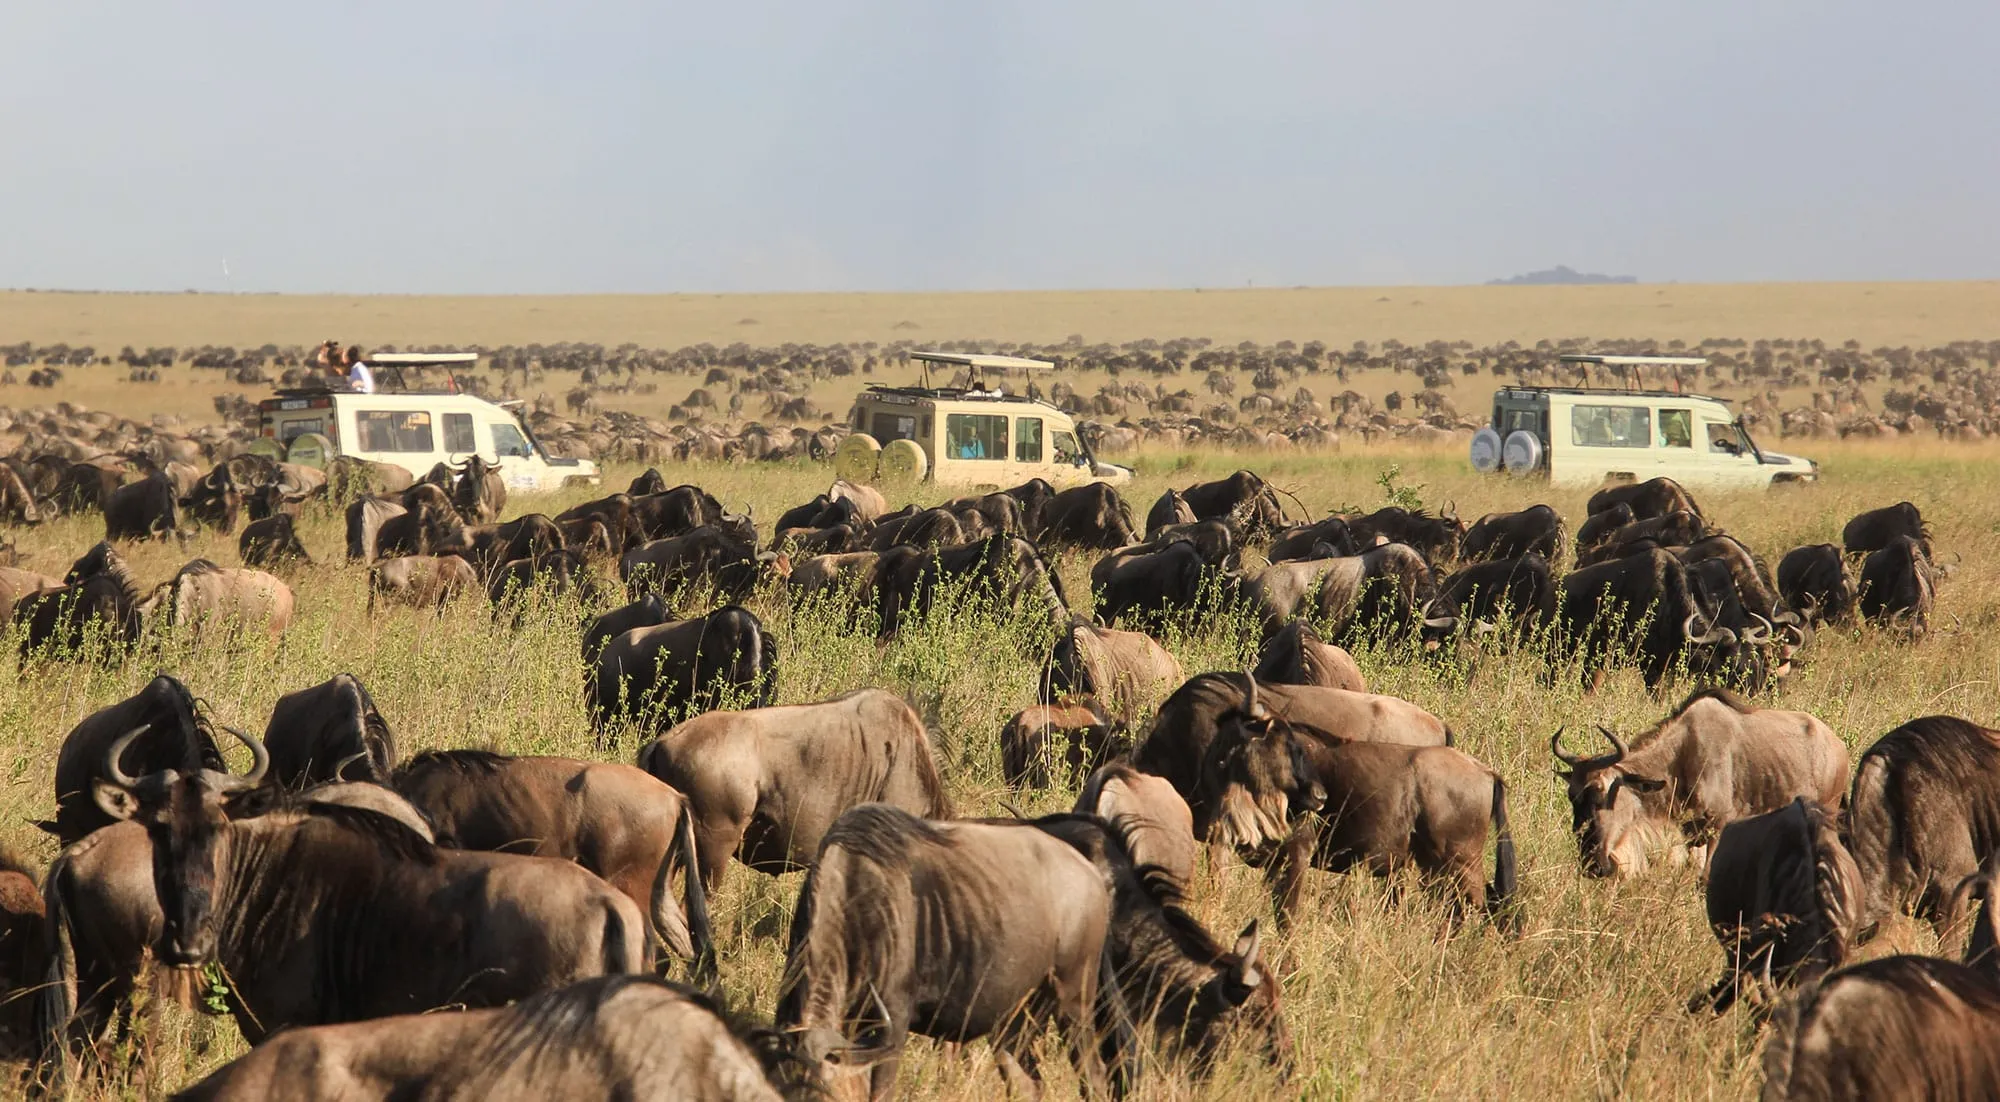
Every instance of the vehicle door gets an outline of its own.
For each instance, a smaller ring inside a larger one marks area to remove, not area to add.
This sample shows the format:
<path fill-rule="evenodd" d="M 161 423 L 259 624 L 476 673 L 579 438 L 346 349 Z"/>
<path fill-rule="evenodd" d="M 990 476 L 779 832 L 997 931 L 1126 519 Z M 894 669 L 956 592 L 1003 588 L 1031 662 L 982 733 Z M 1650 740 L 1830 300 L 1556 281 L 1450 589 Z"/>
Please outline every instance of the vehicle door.
<path fill-rule="evenodd" d="M 1658 461 L 1653 444 L 1653 420 L 1650 406 L 1579 401 L 1569 408 L 1569 437 L 1553 442 L 1559 449 L 1567 444 L 1567 472 L 1560 472 L 1564 482 L 1641 481 L 1656 474 Z"/>
<path fill-rule="evenodd" d="M 489 431 L 492 442 L 493 459 L 510 491 L 537 492 L 555 487 L 544 485 L 551 476 L 550 469 L 537 453 L 526 435 L 517 424 L 507 420 L 489 421 Z"/>
<path fill-rule="evenodd" d="M 1019 484 L 1035 478 L 1049 480 L 1054 472 L 1049 459 L 1050 454 L 1049 425 L 1046 418 L 1039 413 L 1015 414 L 1013 421 L 1013 460 L 1009 474 L 1011 484 Z"/>
<path fill-rule="evenodd" d="M 1703 418 L 1699 434 L 1705 449 L 1704 459 L 1708 474 L 1706 481 L 1727 486 L 1756 486 L 1767 480 L 1768 475 L 1761 469 L 1754 449 L 1750 447 L 1739 426 L 1733 422 L 1714 418 Z"/>
<path fill-rule="evenodd" d="M 1088 457 L 1075 431 L 1073 426 L 1055 426 L 1049 434 L 1049 471 L 1048 480 L 1057 490 L 1084 484 L 1094 480 L 1094 474 Z"/>
<path fill-rule="evenodd" d="M 1693 408 L 1674 405 L 1662 405 L 1652 409 L 1654 465 L 1655 474 L 1673 478 L 1678 481 L 1701 480 L 1706 473 L 1707 463 L 1697 462 Z"/>

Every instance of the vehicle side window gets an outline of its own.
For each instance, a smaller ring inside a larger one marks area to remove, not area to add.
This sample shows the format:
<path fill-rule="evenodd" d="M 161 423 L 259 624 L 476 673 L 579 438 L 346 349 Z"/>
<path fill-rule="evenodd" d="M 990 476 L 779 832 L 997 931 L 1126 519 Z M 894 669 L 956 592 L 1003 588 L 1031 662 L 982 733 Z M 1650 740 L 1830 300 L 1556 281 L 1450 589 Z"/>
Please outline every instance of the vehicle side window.
<path fill-rule="evenodd" d="M 495 422 L 490 425 L 498 457 L 530 457 L 533 453 L 532 448 L 518 426 L 503 422 Z"/>
<path fill-rule="evenodd" d="M 1648 448 L 1652 442 L 1650 409 L 1641 407 L 1578 405 L 1572 408 L 1572 445 L 1591 447 Z"/>
<path fill-rule="evenodd" d="M 873 415 L 870 433 L 879 443 L 885 444 L 894 440 L 915 438 L 916 418 L 911 415 L 902 415 L 878 412 Z"/>
<path fill-rule="evenodd" d="M 1074 434 L 1068 431 L 1058 430 L 1051 435 L 1054 452 L 1054 463 L 1070 465 L 1081 465 L 1084 461 L 1084 455 Z"/>
<path fill-rule="evenodd" d="M 431 452 L 435 450 L 431 414 L 427 411 L 364 410 L 355 412 L 361 450 L 371 452 Z"/>
<path fill-rule="evenodd" d="M 1742 453 L 1737 430 L 1733 425 L 1711 421 L 1705 425 L 1710 452 L 1722 453 L 1734 455 Z"/>
<path fill-rule="evenodd" d="M 1659 445 L 1664 447 L 1692 448 L 1692 414 L 1690 410 L 1682 409 L 1660 409 L 1659 414 Z"/>
<path fill-rule="evenodd" d="M 1042 434 L 1043 424 L 1041 418 L 1023 417 L 1015 420 L 1016 441 L 1014 458 L 1017 462 L 1038 463 L 1043 460 Z"/>
<path fill-rule="evenodd" d="M 470 454 L 477 450 L 473 416 L 468 413 L 447 413 L 442 416 L 446 451 L 457 454 Z"/>
<path fill-rule="evenodd" d="M 1008 418 L 1003 415 L 948 414 L 946 422 L 947 441 L 946 452 L 948 459 L 987 459 L 1004 460 L 1008 454 Z"/>

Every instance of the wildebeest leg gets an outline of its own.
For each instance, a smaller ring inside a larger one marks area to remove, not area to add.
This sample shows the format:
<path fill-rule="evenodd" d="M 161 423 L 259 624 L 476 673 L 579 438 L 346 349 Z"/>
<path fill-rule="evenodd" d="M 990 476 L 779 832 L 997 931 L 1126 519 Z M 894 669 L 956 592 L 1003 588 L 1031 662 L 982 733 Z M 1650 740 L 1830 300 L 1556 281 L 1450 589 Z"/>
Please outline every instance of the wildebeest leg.
<path fill-rule="evenodd" d="M 1282 929 L 1289 926 L 1291 913 L 1297 908 L 1306 870 L 1312 865 L 1318 841 L 1318 828 L 1309 815 L 1300 821 L 1267 866 L 1265 872 L 1266 883 L 1272 890 L 1277 919 Z"/>
<path fill-rule="evenodd" d="M 1009 1094 L 1038 1100 L 1043 1092 L 1038 1060 L 1035 1051 L 1035 1040 L 1042 1031 L 1045 1016 L 1024 1009 L 992 1037 L 991 1042 L 997 1067 L 1007 1084 Z"/>
<path fill-rule="evenodd" d="M 719 886 L 729 862 L 742 844 L 745 822 L 726 815 L 702 814 L 696 818 L 696 846 L 699 857 L 700 874 L 707 892 L 713 893 Z"/>

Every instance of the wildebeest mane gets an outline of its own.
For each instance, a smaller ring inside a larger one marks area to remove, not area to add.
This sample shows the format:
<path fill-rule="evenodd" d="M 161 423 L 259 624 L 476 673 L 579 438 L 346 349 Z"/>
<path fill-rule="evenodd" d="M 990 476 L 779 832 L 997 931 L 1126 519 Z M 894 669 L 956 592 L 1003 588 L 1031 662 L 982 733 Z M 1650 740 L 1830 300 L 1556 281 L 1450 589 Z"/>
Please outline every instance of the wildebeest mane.
<path fill-rule="evenodd" d="M 486 750 L 466 748 L 458 749 L 429 750 L 419 753 L 397 771 L 398 780 L 431 770 L 449 770 L 467 778 L 487 777 L 497 774 L 505 765 L 514 760 L 512 756 Z"/>
<path fill-rule="evenodd" d="M 1159 865 L 1139 862 L 1133 857 L 1133 837 L 1144 825 L 1133 815 L 1120 815 L 1110 819 L 1078 812 L 1058 812 L 1023 821 L 1040 829 L 1067 823 L 1087 824 L 1100 829 L 1113 863 L 1132 872 L 1132 884 L 1161 921 L 1160 925 L 1176 944 L 1191 957 L 1206 963 L 1214 963 L 1229 954 L 1186 909 L 1183 889 L 1174 874 Z"/>
<path fill-rule="evenodd" d="M 822 851 L 836 841 L 842 849 L 872 864 L 901 873 L 909 870 L 909 852 L 906 842 L 912 839 L 937 847 L 952 848 L 958 843 L 954 837 L 935 823 L 883 805 L 863 804 L 844 813 L 822 841 Z"/>
<path fill-rule="evenodd" d="M 1678 705 L 1670 715 L 1669 719 L 1678 718 L 1695 704 L 1704 699 L 1712 699 L 1743 715 L 1749 715 L 1758 710 L 1755 705 L 1736 691 L 1721 686 L 1709 686 L 1695 690 Z"/>

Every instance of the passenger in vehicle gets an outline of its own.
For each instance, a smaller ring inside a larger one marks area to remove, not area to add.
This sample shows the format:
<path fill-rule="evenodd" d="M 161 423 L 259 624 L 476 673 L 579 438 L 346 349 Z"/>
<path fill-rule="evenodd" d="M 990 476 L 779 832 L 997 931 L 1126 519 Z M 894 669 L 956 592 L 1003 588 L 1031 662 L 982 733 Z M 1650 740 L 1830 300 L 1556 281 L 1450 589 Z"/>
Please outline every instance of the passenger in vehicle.
<path fill-rule="evenodd" d="M 374 376 L 371 369 L 365 361 L 362 348 L 350 345 L 346 350 L 347 379 L 350 389 L 358 393 L 371 394 L 376 392 Z"/>

